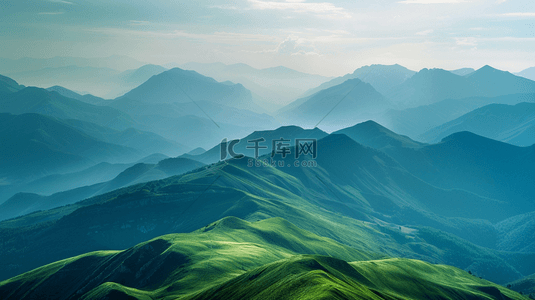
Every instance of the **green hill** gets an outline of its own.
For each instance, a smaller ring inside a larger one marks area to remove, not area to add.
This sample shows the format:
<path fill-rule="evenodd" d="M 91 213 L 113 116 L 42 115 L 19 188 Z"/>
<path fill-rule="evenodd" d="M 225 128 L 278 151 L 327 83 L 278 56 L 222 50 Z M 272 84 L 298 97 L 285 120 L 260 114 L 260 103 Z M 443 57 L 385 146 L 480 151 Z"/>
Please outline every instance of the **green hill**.
<path fill-rule="evenodd" d="M 520 295 L 503 287 L 478 278 L 458 269 L 449 266 L 428 264 L 420 261 L 403 259 L 389 259 L 374 261 L 347 262 L 335 258 L 315 255 L 303 255 L 275 262 L 248 272 L 224 283 L 208 289 L 200 293 L 183 299 L 371 299 L 525 299 Z"/>
<path fill-rule="evenodd" d="M 0 276 L 8 278 L 45 264 L 92 251 L 128 248 L 145 240 L 169 233 L 188 232 L 227 216 L 235 216 L 248 221 L 255 221 L 273 217 L 281 217 L 304 229 L 348 245 L 360 251 L 380 253 L 391 256 L 414 258 L 436 263 L 444 263 L 471 270 L 484 278 L 498 282 L 507 282 L 535 272 L 525 261 L 535 261 L 533 254 L 504 253 L 476 246 L 468 241 L 441 232 L 430 234 L 421 225 L 433 226 L 464 236 L 484 236 L 485 222 L 441 217 L 423 209 L 420 189 L 432 193 L 429 199 L 438 201 L 459 200 L 482 199 L 466 194 L 443 191 L 427 186 L 402 170 L 383 179 L 388 185 L 382 185 L 374 178 L 384 172 L 392 172 L 388 166 L 394 163 L 379 151 L 364 147 L 353 149 L 334 143 L 355 154 L 355 164 L 371 161 L 356 173 L 337 183 L 345 164 L 350 171 L 355 166 L 342 160 L 334 167 L 296 168 L 295 177 L 286 169 L 267 166 L 250 167 L 247 159 L 237 159 L 218 163 L 178 176 L 123 188 L 70 205 L 46 211 L 36 212 L 16 219 L 0 222 L 0 239 L 5 241 L 0 247 L 0 254 L 9 264 L 0 266 Z M 374 162 L 379 162 L 383 167 L 371 173 Z M 395 181 L 407 177 L 413 186 Z M 401 187 L 414 189 L 403 193 Z M 333 134 L 334 138 L 344 137 L 351 142 L 348 137 Z M 356 188 L 350 188 L 350 182 L 357 183 Z M 333 152 L 333 158 L 341 154 Z M 334 161 L 324 160 L 328 165 Z M 38 250 L 40 255 L 33 255 Z"/>
<path fill-rule="evenodd" d="M 122 298 L 139 299 L 292 299 L 299 297 L 305 299 L 419 299 L 426 297 L 468 299 L 522 299 L 520 295 L 490 282 L 478 278 L 456 268 L 403 259 L 368 260 L 381 257 L 375 254 L 360 252 L 327 238 L 321 237 L 301 229 L 280 218 L 274 218 L 252 223 L 233 217 L 227 217 L 188 234 L 172 234 L 156 238 L 123 251 L 101 251 L 89 253 L 56 262 L 7 280 L 0 283 L 0 295 L 4 298 L 31 299 L 39 298 L 84 299 Z"/>

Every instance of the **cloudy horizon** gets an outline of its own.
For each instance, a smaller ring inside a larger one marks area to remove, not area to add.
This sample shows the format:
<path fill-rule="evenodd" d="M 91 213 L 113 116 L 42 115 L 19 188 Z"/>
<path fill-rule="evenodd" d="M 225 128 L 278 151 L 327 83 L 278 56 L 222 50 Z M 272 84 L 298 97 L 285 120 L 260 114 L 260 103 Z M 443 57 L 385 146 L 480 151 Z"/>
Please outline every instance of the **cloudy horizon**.
<path fill-rule="evenodd" d="M 364 65 L 377 64 L 399 64 L 416 71 L 425 68 L 455 69 L 465 67 L 477 69 L 486 65 L 515 73 L 535 65 L 535 5 L 529 1 L 494 0 L 490 1 L 447 0 L 347 1 L 312 1 L 298 0 L 276 1 L 261 0 L 173 2 L 167 1 L 119 1 L 8 0 L 1 3 L 0 23 L 5 29 L 1 34 L 0 57 L 15 59 L 24 57 L 45 58 L 60 56 L 85 57 L 107 57 L 113 55 L 125 55 L 147 63 L 159 64 L 197 62 L 205 63 L 220 62 L 227 64 L 245 63 L 257 68 L 283 66 L 304 72 L 329 76 L 340 76 L 351 72 Z"/>

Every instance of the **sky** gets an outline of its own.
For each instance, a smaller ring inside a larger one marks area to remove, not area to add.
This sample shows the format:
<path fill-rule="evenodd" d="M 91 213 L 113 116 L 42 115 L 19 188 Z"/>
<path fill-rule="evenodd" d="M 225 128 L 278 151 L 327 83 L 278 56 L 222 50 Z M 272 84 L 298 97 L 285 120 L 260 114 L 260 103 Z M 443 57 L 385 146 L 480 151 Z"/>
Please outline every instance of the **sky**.
<path fill-rule="evenodd" d="M 377 64 L 399 64 L 416 71 L 425 68 L 455 69 L 465 67 L 479 68 L 487 64 L 499 69 L 517 72 L 535 65 L 535 0 L 386 0 L 364 1 L 260 0 L 219 1 L 215 0 L 176 1 L 151 0 L 0 0 L 0 57 L 13 59 L 25 57 L 44 58 L 59 56 L 90 57 L 105 57 L 113 55 L 126 55 L 141 61 L 155 64 L 201 62 L 245 63 L 257 68 L 267 68 L 281 65 L 304 72 L 329 76 L 342 76 L 364 65 Z"/>

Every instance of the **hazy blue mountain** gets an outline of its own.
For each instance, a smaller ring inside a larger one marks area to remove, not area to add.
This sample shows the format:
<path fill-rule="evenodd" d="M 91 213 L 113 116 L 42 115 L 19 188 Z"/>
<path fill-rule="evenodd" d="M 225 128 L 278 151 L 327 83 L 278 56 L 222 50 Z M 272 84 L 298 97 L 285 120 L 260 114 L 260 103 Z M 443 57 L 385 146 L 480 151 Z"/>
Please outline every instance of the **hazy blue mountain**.
<path fill-rule="evenodd" d="M 528 213 L 512 217 L 496 224 L 499 234 L 499 238 L 498 249 L 506 251 L 535 252 L 535 212 Z"/>
<path fill-rule="evenodd" d="M 457 132 L 465 131 L 469 131 L 482 136 L 519 146 L 530 146 L 535 144 L 535 103 L 520 103 L 513 106 L 502 104 L 492 104 L 479 108 L 464 115 L 456 119 L 439 126 L 421 135 L 420 139 L 427 142 L 434 143 L 441 141 L 445 137 Z"/>
<path fill-rule="evenodd" d="M 385 110 L 391 105 L 390 101 L 380 94 L 369 84 L 357 79 L 350 79 L 341 84 L 321 91 L 310 96 L 297 100 L 286 107 L 278 111 L 277 117 L 289 123 L 307 127 L 314 127 L 317 123 L 321 121 L 320 128 L 338 129 L 350 126 L 356 123 L 370 119 L 375 115 Z"/>
<path fill-rule="evenodd" d="M 40 210 L 46 210 L 55 208 L 60 206 L 72 204 L 87 198 L 103 194 L 113 190 L 140 183 L 157 180 L 184 173 L 204 166 L 204 164 L 199 162 L 184 158 L 168 158 L 160 161 L 156 164 L 150 164 L 140 163 L 133 165 L 122 165 L 116 166 L 122 171 L 112 179 L 95 183 L 88 182 L 84 185 L 78 185 L 74 188 L 70 190 L 64 190 L 48 196 L 25 192 L 16 194 L 0 205 L 0 220 L 12 218 Z M 99 169 L 93 168 L 76 173 L 66 175 L 75 177 L 74 183 L 93 172 L 101 176 L 103 172 Z M 66 181 L 65 188 L 69 184 L 72 179 Z M 52 178 L 55 182 L 59 178 Z M 106 167 L 108 173 L 110 167 Z"/>
<path fill-rule="evenodd" d="M 528 79 L 533 80 L 535 81 L 535 67 L 530 67 L 518 73 L 515 73 L 515 75 L 523 77 Z"/>
<path fill-rule="evenodd" d="M 50 174 L 76 170 L 104 161 L 113 162 L 121 162 L 138 159 L 141 153 L 134 149 L 101 141 L 71 127 L 54 118 L 36 114 L 24 114 L 20 115 L 0 114 L 0 138 L 2 142 L 0 165 L 1 177 L 20 179 L 35 178 Z"/>
<path fill-rule="evenodd" d="M 122 97 L 147 103 L 185 103 L 195 101 L 205 101 L 227 106 L 254 111 L 259 111 L 261 110 L 253 101 L 251 93 L 240 84 L 231 85 L 220 83 L 212 78 L 206 77 L 194 71 L 189 71 L 175 68 L 154 76 L 138 87 L 127 93 Z"/>
<path fill-rule="evenodd" d="M 112 83 L 114 84 L 113 88 L 110 88 L 106 95 L 109 98 L 113 98 L 121 96 L 133 89 L 142 84 L 153 76 L 161 73 L 168 70 L 168 69 L 161 66 L 157 65 L 148 64 L 136 69 L 127 70 L 118 74 L 111 79 Z"/>
<path fill-rule="evenodd" d="M 494 97 L 512 94 L 535 93 L 535 82 L 521 77 L 516 76 L 508 72 L 498 70 L 489 66 L 485 66 L 463 77 L 441 69 L 424 69 L 419 72 L 403 83 L 389 91 L 386 95 L 401 107 L 414 107 L 432 104 L 447 99 L 459 99 L 471 97 Z"/>
<path fill-rule="evenodd" d="M 475 71 L 473 68 L 460 68 L 462 69 L 451 70 L 450 72 L 457 75 L 462 76 L 468 75 L 469 74 Z"/>
<path fill-rule="evenodd" d="M 31 113 L 36 113 L 63 119 L 75 119 L 94 123 L 103 126 L 121 130 L 133 127 L 135 123 L 128 115 L 110 107 L 100 106 L 96 106 L 73 99 L 62 96 L 57 93 L 34 87 L 27 87 L 15 93 L 6 95 L 0 99 L 0 112 L 16 114 Z"/>
<path fill-rule="evenodd" d="M 231 124 L 237 126 L 247 126 L 251 130 L 273 127 L 278 125 L 277 121 L 272 117 L 266 114 L 260 114 L 245 109 L 241 109 L 202 100 L 200 101 L 180 103 L 149 103 L 122 97 L 107 103 L 107 105 L 120 110 L 130 115 L 135 117 L 137 121 L 143 124 L 148 128 L 152 127 L 154 123 L 144 122 L 145 118 L 150 118 L 154 116 L 160 116 L 166 118 L 176 118 L 188 116 L 194 116 L 206 119 L 213 119 L 217 124 L 222 123 Z"/>
<path fill-rule="evenodd" d="M 179 69 L 173 69 L 152 77 L 142 85 L 123 96 L 106 104 L 120 110 L 134 117 L 142 129 L 154 132 L 164 137 L 188 146 L 192 148 L 201 147 L 211 147 L 225 138 L 238 138 L 248 134 L 253 130 L 276 128 L 280 125 L 274 118 L 266 114 L 262 114 L 248 110 L 258 108 L 252 101 L 250 92 L 240 85 L 221 83 L 192 71 L 186 71 Z M 192 99 L 188 98 L 181 90 L 189 90 L 188 94 Z"/>
<path fill-rule="evenodd" d="M 534 147 L 519 147 L 493 140 L 468 132 L 459 132 L 445 138 L 440 143 L 428 145 L 419 143 L 397 134 L 372 121 L 369 121 L 335 133 L 344 133 L 355 140 L 386 153 L 393 158 L 412 174 L 425 181 L 435 186 L 447 189 L 460 189 L 509 203 L 508 211 L 510 215 L 530 211 L 535 207 L 529 199 L 535 195 L 535 190 L 530 182 L 535 178 L 535 172 L 533 168 L 535 161 Z M 501 211 L 501 215 L 506 215 L 506 211 Z"/>
<path fill-rule="evenodd" d="M 350 79 L 354 79 L 356 78 L 372 85 L 379 93 L 386 93 L 392 88 L 402 83 L 417 73 L 397 64 L 393 65 L 379 65 L 375 64 L 370 66 L 364 66 L 355 70 L 353 73 L 340 77 L 335 78 L 316 87 L 307 91 L 301 96 L 304 97 L 309 96 L 323 90 L 340 84 Z"/>
<path fill-rule="evenodd" d="M 81 187 L 93 185 L 111 180 L 123 171 L 132 166 L 134 163 L 118 163 L 112 164 L 105 162 L 103 162 L 78 172 L 61 174 L 54 174 L 45 176 L 19 186 L 14 187 L 10 192 L 13 191 L 12 194 L 16 192 L 34 193 L 45 196 L 57 193 L 64 191 L 71 190 Z"/>
<path fill-rule="evenodd" d="M 470 85 L 464 77 L 457 75 L 445 70 L 439 69 L 422 69 L 405 82 L 395 87 L 385 94 L 397 104 L 403 107 L 413 107 L 431 104 L 446 99 L 457 99 L 475 96 Z"/>
<path fill-rule="evenodd" d="M 267 148 L 263 149 L 259 149 L 259 156 L 264 155 L 272 152 L 273 148 L 272 140 L 286 139 L 284 147 L 290 147 L 295 146 L 296 139 L 314 139 L 318 140 L 328 135 L 328 134 L 318 128 L 310 129 L 306 129 L 296 126 L 283 126 L 273 130 L 266 130 L 256 131 L 240 139 L 239 143 L 235 144 L 234 148 L 233 148 L 236 154 L 242 154 L 253 158 L 255 154 L 254 149 L 248 148 L 255 144 L 250 141 L 264 138 L 262 139 L 266 140 L 258 145 Z M 218 144 L 205 152 L 195 154 L 190 152 L 181 156 L 209 164 L 221 161 L 221 150 L 222 144 Z M 227 139 L 227 147 L 229 147 L 232 139 Z M 227 151 L 228 158 L 232 157 L 228 151 Z"/>
<path fill-rule="evenodd" d="M 386 150 L 386 148 L 398 148 L 402 147 L 417 148 L 423 146 L 424 144 L 413 140 L 408 137 L 399 135 L 373 121 L 367 121 L 332 133 L 335 134 L 344 134 L 346 135 L 355 141 L 363 145 L 382 150 Z"/>
<path fill-rule="evenodd" d="M 50 67 L 42 69 L 10 73 L 6 74 L 27 86 L 34 86 L 44 88 L 57 85 L 65 87 L 72 90 L 81 91 L 88 91 L 92 94 L 104 97 L 111 90 L 115 88 L 114 80 L 120 71 L 106 67 L 82 67 L 71 65 L 72 66 Z"/>
<path fill-rule="evenodd" d="M 514 214 L 514 210 L 500 202 L 489 198 L 485 198 L 459 189 L 445 190 L 439 189 L 422 181 L 407 171 L 395 160 L 381 151 L 366 147 L 356 142 L 344 134 L 332 134 L 318 141 L 318 157 L 316 161 L 321 168 L 287 168 L 286 172 L 302 180 L 309 189 L 323 189 L 344 204 L 344 214 L 354 217 L 362 218 L 361 214 L 372 209 L 377 213 L 400 219 L 400 222 L 428 222 L 427 218 L 434 219 L 428 214 L 419 215 L 424 211 L 446 217 L 455 217 L 475 219 L 498 220 L 503 219 Z M 335 205 L 331 209 L 336 209 L 339 203 L 326 201 L 325 205 Z M 531 175 L 533 171 L 527 170 L 522 170 L 524 175 Z M 295 158 L 291 157 L 284 160 L 292 164 Z M 405 219 L 409 214 L 413 214 L 412 218 Z M 333 187 L 329 188 L 332 183 Z"/>
<path fill-rule="evenodd" d="M 199 148 L 196 148 L 187 153 L 189 155 L 199 155 L 204 153 L 207 151 L 203 148 L 201 147 L 197 147 Z"/>
<path fill-rule="evenodd" d="M 535 298 L 535 274 L 532 274 L 521 279 L 513 282 L 508 283 L 506 286 L 511 286 L 510 289 L 520 293 L 522 293 L 528 297 L 527 295 L 530 295 L 531 299 Z"/>
<path fill-rule="evenodd" d="M 422 134 L 438 126 L 455 119 L 473 110 L 493 103 L 513 105 L 523 102 L 530 102 L 535 103 L 535 94 L 514 94 L 505 96 L 493 97 L 473 97 L 461 99 L 447 99 L 433 104 L 399 110 L 388 110 L 383 115 L 376 118 L 377 121 L 398 133 L 410 136 L 412 138 L 417 138 Z"/>
<path fill-rule="evenodd" d="M 268 109 L 273 107 L 273 105 L 278 106 L 286 105 L 291 101 L 295 99 L 307 90 L 331 79 L 327 77 L 299 72 L 282 66 L 262 69 L 257 69 L 245 64 L 239 64 L 227 65 L 220 63 L 205 64 L 192 62 L 181 66 L 185 69 L 194 70 L 206 76 L 212 77 L 219 81 L 225 81 L 229 80 L 241 84 L 251 91 L 257 100 L 265 105 Z"/>
<path fill-rule="evenodd" d="M 140 85 L 154 75 L 161 73 L 167 69 L 163 67 L 155 65 L 145 65 L 135 69 L 129 69 L 122 72 L 109 66 L 101 67 L 72 65 L 64 66 L 58 65 L 35 70 L 18 71 L 7 74 L 27 85 L 42 87 L 46 87 L 58 85 L 77 91 L 88 91 L 92 94 L 109 99 L 117 97 Z M 71 95 L 71 98 L 76 98 Z"/>
<path fill-rule="evenodd" d="M 61 120 L 66 124 L 83 132 L 90 136 L 108 143 L 112 143 L 125 146 L 139 150 L 143 154 L 147 155 L 155 153 L 162 153 L 171 156 L 177 156 L 190 150 L 190 148 L 186 146 L 162 137 L 154 133 L 131 128 L 127 129 L 121 131 L 97 125 L 92 123 L 71 119 Z"/>
<path fill-rule="evenodd" d="M 136 69 L 130 70 L 125 71 L 118 75 L 119 79 L 123 82 L 128 85 L 134 85 L 136 86 L 142 84 L 153 76 L 161 73 L 168 70 L 167 68 L 158 65 L 148 64 Z"/>
<path fill-rule="evenodd" d="M 102 98 L 94 96 L 90 94 L 81 95 L 75 92 L 60 86 L 59 87 L 58 85 L 47 88 L 48 91 L 55 92 L 65 97 L 91 104 L 96 105 L 102 104 L 105 100 Z"/>
<path fill-rule="evenodd" d="M 95 58 L 65 57 L 57 57 L 44 59 L 36 58 L 28 58 L 12 59 L 0 58 L 0 73 L 10 73 L 32 71 L 48 68 L 55 68 L 73 66 L 82 67 L 105 68 L 109 68 L 121 71 L 140 67 L 145 64 L 127 56 L 113 55 L 109 57 Z"/>
<path fill-rule="evenodd" d="M 24 88 L 24 86 L 19 85 L 16 81 L 8 77 L 0 75 L 0 95 L 3 94 L 7 94 L 16 92 Z"/>
<path fill-rule="evenodd" d="M 535 196 L 535 188 L 532 183 L 535 178 L 535 146 L 525 147 L 519 147 L 490 139 L 468 132 L 458 132 L 443 139 L 440 143 L 417 148 L 405 148 L 387 152 L 410 172 L 425 181 L 435 186 L 448 189 L 455 188 L 464 190 L 509 203 L 509 208 L 517 214 L 535 210 L 535 204 L 532 200 Z"/>
<path fill-rule="evenodd" d="M 170 158 L 169 157 L 169 156 L 159 153 L 154 153 L 137 161 L 137 163 L 144 163 L 151 164 L 155 164 L 164 159 Z"/>
<path fill-rule="evenodd" d="M 260 126 L 254 123 L 254 118 L 250 118 L 244 123 L 240 125 L 236 125 L 218 121 L 214 123 L 213 119 L 192 115 L 171 117 L 154 114 L 155 115 L 134 116 L 141 124 L 145 128 L 166 138 L 177 142 L 190 148 L 199 147 L 208 148 L 219 142 L 224 138 L 238 138 L 247 134 L 254 128 L 268 128 L 277 126 Z"/>

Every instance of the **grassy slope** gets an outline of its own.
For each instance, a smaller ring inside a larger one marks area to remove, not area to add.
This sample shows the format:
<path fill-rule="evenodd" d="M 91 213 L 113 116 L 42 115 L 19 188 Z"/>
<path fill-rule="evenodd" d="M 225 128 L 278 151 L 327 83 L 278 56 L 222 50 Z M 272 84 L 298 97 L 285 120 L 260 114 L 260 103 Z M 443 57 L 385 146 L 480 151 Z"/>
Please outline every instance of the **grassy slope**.
<path fill-rule="evenodd" d="M 160 299 L 294 299 L 298 297 L 304 299 L 420 299 L 425 296 L 436 298 L 481 299 L 493 299 L 502 296 L 506 299 L 521 299 L 520 295 L 487 281 L 479 279 L 453 267 L 430 264 L 418 261 L 402 259 L 387 259 L 368 261 L 378 255 L 362 252 L 303 230 L 280 218 L 274 218 L 252 223 L 233 217 L 227 217 L 188 234 L 170 234 L 140 244 L 124 251 L 104 251 L 94 252 L 56 262 L 0 283 L 0 296 L 20 299 L 47 298 L 69 299 L 73 298 L 94 299 L 111 298 Z"/>
<path fill-rule="evenodd" d="M 0 263 L 2 278 L 8 278 L 50 262 L 92 251 L 104 249 L 123 249 L 154 237 L 173 232 L 188 232 L 226 216 L 234 216 L 250 221 L 254 221 L 272 217 L 282 217 L 299 226 L 316 234 L 334 239 L 362 251 L 380 252 L 395 257 L 401 256 L 454 265 L 463 269 L 468 268 L 487 279 L 499 282 L 506 282 L 519 278 L 518 272 L 526 275 L 534 272 L 528 267 L 518 271 L 524 260 L 533 258 L 507 253 L 503 259 L 500 253 L 490 250 L 480 255 L 481 248 L 461 239 L 442 235 L 430 239 L 428 234 L 420 236 L 419 231 L 406 227 L 400 231 L 398 225 L 381 221 L 366 222 L 342 215 L 344 205 L 337 210 L 323 208 L 322 203 L 328 196 L 305 187 L 299 179 L 272 167 L 249 168 L 242 159 L 210 166 L 184 175 L 138 185 L 111 192 L 76 204 L 34 214 L 1 223 L 0 236 L 4 242 L 0 246 L 0 253 L 7 263 Z M 502 274 L 513 275 L 504 279 Z M 32 255 L 39 250 L 40 256 Z"/>
<path fill-rule="evenodd" d="M 270 264 L 251 271 L 225 283 L 209 289 L 186 299 L 524 299 L 519 294 L 502 287 L 480 279 L 456 268 L 443 265 L 434 265 L 415 260 L 399 259 L 389 259 L 374 261 L 347 262 L 330 257 L 306 255 L 297 256 Z"/>
<path fill-rule="evenodd" d="M 232 217 L 228 217 L 188 234 L 171 234 L 151 240 L 124 251 L 102 251 L 89 253 L 50 264 L 0 283 L 0 297 L 29 298 L 43 298 L 51 292 L 61 292 L 60 298 L 68 298 L 76 292 L 98 294 L 110 285 L 99 286 L 107 282 L 114 282 L 138 289 L 150 290 L 153 297 L 178 295 L 196 291 L 214 284 L 221 283 L 256 267 L 295 255 L 304 253 L 336 256 L 346 260 L 360 260 L 381 257 L 377 255 L 364 253 L 326 238 L 318 236 L 298 228 L 285 220 L 277 218 L 251 223 Z"/>

